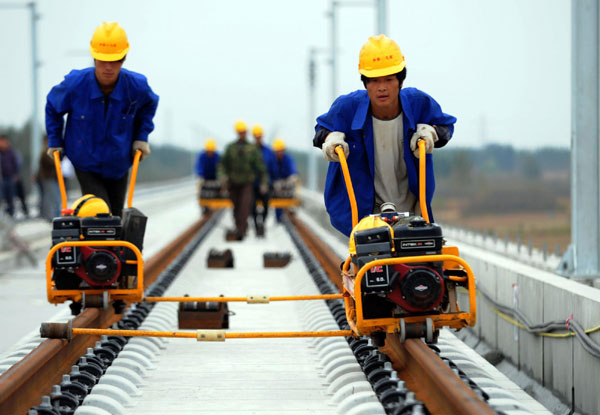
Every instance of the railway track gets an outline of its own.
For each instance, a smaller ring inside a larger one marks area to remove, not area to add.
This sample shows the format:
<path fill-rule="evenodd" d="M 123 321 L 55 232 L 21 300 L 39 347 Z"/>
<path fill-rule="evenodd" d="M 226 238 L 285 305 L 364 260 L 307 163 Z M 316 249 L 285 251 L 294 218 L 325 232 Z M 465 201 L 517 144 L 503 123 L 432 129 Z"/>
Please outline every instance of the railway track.
<path fill-rule="evenodd" d="M 443 414 L 496 414 L 485 401 L 485 393 L 437 355 L 433 349 L 421 341 L 412 339 L 401 345 L 392 335 L 384 347 L 378 349 L 367 339 L 348 339 L 351 348 L 381 402 L 380 413 L 416 414 L 420 413 Z M 50 339 L 43 342 L 29 354 L 0 376 L 0 414 L 24 414 L 40 403 L 41 396 L 50 394 L 53 385 L 59 385 L 65 374 L 72 372 L 72 366 L 100 340 L 108 341 L 97 336 L 75 336 L 72 341 Z M 342 260 L 303 223 L 297 217 L 290 215 L 286 227 L 322 293 L 334 293 L 340 288 L 339 266 Z M 169 265 L 202 230 L 206 234 L 217 221 L 209 216 L 205 216 L 145 264 L 145 287 L 156 290 L 156 282 Z M 73 320 L 73 327 L 106 328 L 119 325 L 121 318 L 132 320 L 131 314 L 115 315 L 111 310 L 87 309 Z M 345 317 L 339 300 L 328 300 L 327 305 L 340 328 L 345 329 Z M 314 340 L 321 350 L 338 347 L 343 339 Z M 176 272 L 171 272 L 162 284 L 164 291 L 175 277 Z M 308 304 L 305 309 L 307 314 L 315 312 Z M 122 320 L 119 328 L 129 328 Z M 140 306 L 129 308 L 139 312 Z M 150 312 L 143 311 L 144 317 Z"/>
<path fill-rule="evenodd" d="M 61 382 L 62 375 L 70 372 L 73 364 L 91 347 L 99 340 L 100 336 L 78 336 L 70 342 L 65 340 L 49 339 L 44 341 L 21 360 L 0 376 L 0 414 L 24 414 L 32 407 L 39 403 L 41 396 L 49 393 L 52 386 Z M 209 222 L 211 215 L 207 215 L 193 224 L 185 231 L 145 263 L 145 276 L 144 283 L 145 289 L 155 282 L 161 273 L 186 246 L 200 230 Z M 105 310 L 98 308 L 90 308 L 82 311 L 73 321 L 73 327 L 83 327 L 106 328 L 110 327 L 121 319 L 121 315 L 116 315 L 111 307 Z"/>

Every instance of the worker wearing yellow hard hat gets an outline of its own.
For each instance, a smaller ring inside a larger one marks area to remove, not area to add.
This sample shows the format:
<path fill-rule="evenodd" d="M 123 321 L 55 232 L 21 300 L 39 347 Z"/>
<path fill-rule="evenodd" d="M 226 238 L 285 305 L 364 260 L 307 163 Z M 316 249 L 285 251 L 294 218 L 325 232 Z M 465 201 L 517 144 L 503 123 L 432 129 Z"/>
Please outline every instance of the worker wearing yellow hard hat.
<path fill-rule="evenodd" d="M 253 188 L 254 196 L 252 206 L 252 215 L 255 228 L 255 232 L 258 237 L 264 237 L 266 220 L 268 215 L 270 196 L 275 165 L 275 157 L 273 152 L 268 146 L 264 144 L 263 139 L 264 131 L 261 125 L 257 124 L 252 127 L 252 134 L 254 138 L 256 146 L 260 153 L 265 167 L 268 178 L 269 189 L 266 191 L 260 187 L 261 183 L 256 179 Z M 257 205 L 257 201 L 261 201 L 261 206 Z"/>
<path fill-rule="evenodd" d="M 217 167 L 220 160 L 220 155 L 217 151 L 216 141 L 212 138 L 207 138 L 204 144 L 204 150 L 199 153 L 196 163 L 195 168 L 198 179 L 197 184 L 198 196 L 200 199 L 203 185 L 206 181 L 215 181 L 217 178 Z"/>
<path fill-rule="evenodd" d="M 295 197 L 295 188 L 299 183 L 299 178 L 297 169 L 294 160 L 286 151 L 286 144 L 282 138 L 275 138 L 272 143 L 271 147 L 275 155 L 275 171 L 273 181 L 274 197 L 285 198 Z M 276 221 L 280 223 L 283 212 L 279 207 L 276 211 Z M 286 194 L 281 194 L 283 190 Z"/>
<path fill-rule="evenodd" d="M 227 189 L 233 205 L 233 213 L 235 225 L 235 230 L 231 231 L 237 240 L 241 240 L 245 237 L 248 225 L 247 220 L 250 213 L 253 200 L 253 187 L 256 180 L 258 182 L 261 193 L 266 193 L 268 189 L 268 178 L 261 154 L 255 145 L 246 141 L 247 127 L 245 122 L 239 120 L 233 125 L 237 135 L 237 140 L 227 145 L 219 163 L 217 177 Z"/>
<path fill-rule="evenodd" d="M 94 30 L 90 43 L 90 52 L 94 60 L 94 67 L 71 71 L 60 84 L 54 86 L 47 96 L 46 111 L 46 127 L 48 138 L 48 155 L 52 157 L 54 152 L 65 153 L 72 163 L 83 194 L 94 194 L 107 202 L 113 215 L 121 216 L 127 185 L 128 171 L 132 164 L 134 153 L 141 150 L 142 159 L 151 154 L 147 136 L 154 130 L 153 118 L 157 108 L 159 98 L 151 89 L 145 76 L 122 68 L 130 47 L 125 30 L 117 22 L 104 22 Z M 62 119 L 67 114 L 66 125 Z"/>
<path fill-rule="evenodd" d="M 360 90 L 338 97 L 327 113 L 318 117 L 313 142 L 314 146 L 321 148 L 325 159 L 330 162 L 325 187 L 325 203 L 333 226 L 348 236 L 352 229 L 351 211 L 339 160 L 334 148 L 341 146 L 347 159 L 353 186 L 361 191 L 356 194 L 359 219 L 379 210 L 379 206 L 385 202 L 392 202 L 398 210 L 419 214 L 418 192 L 418 154 L 417 141 L 421 139 L 426 142 L 426 193 L 429 215 L 432 219 L 430 206 L 435 187 L 431 152 L 435 148 L 444 146 L 451 138 L 456 117 L 443 113 L 439 104 L 429 95 L 415 88 L 402 88 L 407 73 L 406 60 L 397 43 L 385 35 L 371 36 L 359 51 L 358 68 L 365 90 Z"/>

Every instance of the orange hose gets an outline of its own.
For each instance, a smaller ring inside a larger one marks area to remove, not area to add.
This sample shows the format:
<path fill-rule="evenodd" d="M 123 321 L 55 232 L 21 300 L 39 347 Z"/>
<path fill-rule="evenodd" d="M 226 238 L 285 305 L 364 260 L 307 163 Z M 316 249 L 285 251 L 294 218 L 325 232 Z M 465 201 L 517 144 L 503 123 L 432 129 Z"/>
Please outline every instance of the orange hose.
<path fill-rule="evenodd" d="M 197 331 L 156 331 L 134 330 L 95 329 L 87 328 L 72 328 L 72 335 L 82 334 L 91 335 L 116 335 L 128 337 L 155 337 L 178 338 L 197 338 Z M 332 337 L 353 336 L 352 330 L 338 330 L 336 331 L 321 331 L 287 332 L 257 332 L 253 333 L 237 332 L 238 333 L 225 332 L 225 338 L 234 339 L 267 338 L 291 338 L 314 337 Z"/>
<path fill-rule="evenodd" d="M 60 191 L 61 199 L 61 209 L 63 210 L 67 208 L 67 201 L 66 190 L 63 177 L 60 158 L 60 151 L 54 151 L 53 154 L 54 162 L 57 174 L 58 182 Z"/>
<path fill-rule="evenodd" d="M 419 148 L 419 200 L 421 211 L 421 216 L 425 219 L 427 223 L 430 223 L 426 200 L 426 145 L 425 140 L 420 139 L 417 144 Z"/>
<path fill-rule="evenodd" d="M 134 156 L 132 171 L 131 175 L 129 188 L 128 192 L 127 207 L 130 208 L 132 207 L 132 202 L 135 186 L 140 159 L 142 154 L 142 150 L 137 150 Z"/>
<path fill-rule="evenodd" d="M 313 337 L 333 337 L 352 336 L 355 334 L 350 330 L 337 330 L 335 331 L 317 331 L 295 332 L 269 332 L 247 333 L 232 333 L 226 332 L 225 334 L 226 338 L 236 339 L 253 338 L 290 338 Z"/>
<path fill-rule="evenodd" d="M 349 171 L 347 163 L 343 149 L 340 145 L 334 149 L 338 155 L 340 162 L 346 186 L 350 203 L 351 208 L 352 222 L 352 227 L 354 228 L 358 222 L 358 215 L 355 195 Z"/>
<path fill-rule="evenodd" d="M 147 297 L 143 300 L 150 302 L 244 302 L 248 301 L 248 297 Z M 342 299 L 344 294 L 327 294 L 325 295 L 314 295 L 292 296 L 287 296 L 267 297 L 269 301 L 290 301 L 313 300 L 321 300 Z"/>

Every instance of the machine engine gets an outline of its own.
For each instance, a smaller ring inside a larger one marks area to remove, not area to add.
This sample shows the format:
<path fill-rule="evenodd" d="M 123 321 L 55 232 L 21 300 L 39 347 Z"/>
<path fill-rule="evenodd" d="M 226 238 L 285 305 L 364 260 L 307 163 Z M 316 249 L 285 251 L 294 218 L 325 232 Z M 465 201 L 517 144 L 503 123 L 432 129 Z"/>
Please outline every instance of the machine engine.
<path fill-rule="evenodd" d="M 363 312 L 365 318 L 383 318 L 408 314 L 430 314 L 440 312 L 447 302 L 446 289 L 441 262 L 427 262 L 427 256 L 441 254 L 443 241 L 441 228 L 436 224 L 426 222 L 421 216 L 410 216 L 396 212 L 386 212 L 379 215 L 374 215 L 364 219 L 357 226 L 352 235 L 355 253 L 353 260 L 358 269 L 373 260 L 397 257 L 423 257 L 423 262 L 407 264 L 381 265 L 373 267 L 365 273 L 361 286 L 363 298 Z"/>
<path fill-rule="evenodd" d="M 52 260 L 54 272 L 52 277 L 58 290 L 89 288 L 107 289 L 114 288 L 134 288 L 136 283 L 136 266 L 125 263 L 129 259 L 135 259 L 135 255 L 130 250 L 120 246 L 108 246 L 104 247 L 88 246 L 66 246 L 57 250 Z M 141 243 L 145 226 L 145 218 L 140 224 L 140 217 L 131 213 L 123 226 L 120 218 L 102 212 L 93 217 L 63 216 L 53 219 L 52 240 L 52 245 L 67 241 L 113 241 L 124 240 L 132 243 L 142 250 Z"/>

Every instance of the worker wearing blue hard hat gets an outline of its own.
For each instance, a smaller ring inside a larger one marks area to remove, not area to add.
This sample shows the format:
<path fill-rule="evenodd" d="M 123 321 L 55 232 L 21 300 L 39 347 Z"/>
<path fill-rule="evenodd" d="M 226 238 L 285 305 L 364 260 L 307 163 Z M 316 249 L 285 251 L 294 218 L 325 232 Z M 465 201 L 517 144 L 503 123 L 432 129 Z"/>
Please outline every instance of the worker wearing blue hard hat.
<path fill-rule="evenodd" d="M 328 112 L 318 117 L 313 142 L 314 146 L 321 148 L 325 159 L 330 162 L 327 173 L 324 198 L 332 225 L 348 237 L 352 229 L 351 210 L 342 171 L 335 148 L 341 146 L 347 159 L 350 175 L 355 192 L 359 219 L 379 210 L 380 205 L 385 202 L 393 202 L 397 210 L 419 214 L 418 192 L 418 152 L 417 141 L 422 138 L 426 144 L 426 202 L 430 218 L 432 217 L 430 205 L 435 189 L 432 154 L 434 148 L 442 147 L 450 140 L 456 118 L 443 112 L 439 104 L 429 95 L 415 88 L 401 88 L 406 76 L 406 62 L 397 43 L 384 35 L 370 37 L 360 51 L 359 60 L 359 72 L 366 90 L 359 90 L 337 97 Z"/>
<path fill-rule="evenodd" d="M 107 202 L 113 215 L 121 216 L 127 185 L 127 175 L 133 161 L 133 154 L 140 149 L 143 159 L 151 153 L 147 138 L 154 128 L 153 120 L 159 99 L 149 86 L 144 75 L 121 68 L 130 49 L 127 36 L 123 28 L 116 22 L 105 22 L 96 28 L 90 43 L 90 51 L 94 61 L 94 67 L 71 71 L 61 83 L 52 88 L 47 97 L 46 112 L 46 126 L 48 138 L 48 153 L 52 158 L 53 152 L 65 153 L 72 162 L 83 194 L 94 194 Z M 66 129 L 63 118 L 67 114 Z"/>

